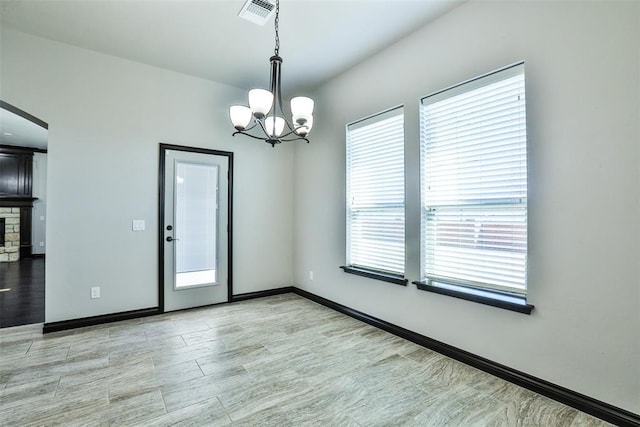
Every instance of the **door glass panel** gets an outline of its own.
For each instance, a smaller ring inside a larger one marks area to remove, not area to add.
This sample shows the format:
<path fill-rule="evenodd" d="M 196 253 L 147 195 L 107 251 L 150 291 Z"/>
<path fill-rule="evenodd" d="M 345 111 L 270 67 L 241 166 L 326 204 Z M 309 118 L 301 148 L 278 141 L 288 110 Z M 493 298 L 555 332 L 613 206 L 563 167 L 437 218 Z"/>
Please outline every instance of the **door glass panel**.
<path fill-rule="evenodd" d="M 175 256 L 176 268 L 175 289 L 198 286 L 217 284 L 217 225 L 218 220 L 217 211 L 218 189 L 218 166 L 179 162 L 175 163 L 175 240 Z"/>

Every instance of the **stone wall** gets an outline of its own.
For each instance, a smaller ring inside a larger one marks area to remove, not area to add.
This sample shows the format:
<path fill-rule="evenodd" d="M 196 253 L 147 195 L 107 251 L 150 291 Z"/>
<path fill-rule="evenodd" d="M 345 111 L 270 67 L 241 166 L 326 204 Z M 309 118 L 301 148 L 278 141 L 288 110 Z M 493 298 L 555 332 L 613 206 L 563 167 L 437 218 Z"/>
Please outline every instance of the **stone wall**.
<path fill-rule="evenodd" d="M 20 252 L 20 208 L 16 207 L 0 207 L 0 218 L 5 218 L 5 242 L 4 246 L 0 246 L 0 262 L 11 262 L 19 260 Z"/>

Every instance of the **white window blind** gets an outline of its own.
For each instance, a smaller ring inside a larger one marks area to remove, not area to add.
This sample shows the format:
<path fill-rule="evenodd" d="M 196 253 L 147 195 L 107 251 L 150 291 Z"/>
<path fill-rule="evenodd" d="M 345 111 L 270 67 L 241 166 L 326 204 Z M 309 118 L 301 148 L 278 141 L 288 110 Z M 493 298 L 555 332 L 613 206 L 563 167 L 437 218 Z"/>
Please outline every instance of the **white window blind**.
<path fill-rule="evenodd" d="M 399 107 L 348 125 L 346 133 L 347 217 L 347 265 L 397 274 L 403 274 L 405 265 L 404 186 L 404 120 L 403 107 Z"/>
<path fill-rule="evenodd" d="M 526 295 L 527 245 L 527 150 L 524 65 L 522 63 L 473 80 L 424 98 L 421 103 L 421 132 L 422 264 L 423 282 L 434 285 L 453 285 L 522 296 Z"/>

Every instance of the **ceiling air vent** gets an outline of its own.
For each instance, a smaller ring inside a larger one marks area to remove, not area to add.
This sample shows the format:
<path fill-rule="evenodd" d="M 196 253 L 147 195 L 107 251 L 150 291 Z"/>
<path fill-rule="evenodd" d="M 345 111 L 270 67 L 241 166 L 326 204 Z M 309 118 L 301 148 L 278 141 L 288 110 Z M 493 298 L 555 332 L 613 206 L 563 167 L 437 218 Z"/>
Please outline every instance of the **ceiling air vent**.
<path fill-rule="evenodd" d="M 275 4 L 268 0 L 247 0 L 238 15 L 242 18 L 259 25 L 264 25 L 273 13 L 275 9 Z"/>

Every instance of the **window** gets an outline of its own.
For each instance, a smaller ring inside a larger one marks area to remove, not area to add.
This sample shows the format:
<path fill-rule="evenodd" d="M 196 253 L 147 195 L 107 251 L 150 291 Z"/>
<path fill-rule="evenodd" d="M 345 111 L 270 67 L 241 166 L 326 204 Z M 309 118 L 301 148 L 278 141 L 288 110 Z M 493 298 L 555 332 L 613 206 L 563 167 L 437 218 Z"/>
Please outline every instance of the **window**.
<path fill-rule="evenodd" d="M 345 271 L 400 284 L 407 284 L 403 277 L 405 265 L 405 253 L 404 154 L 404 116 L 403 107 L 398 107 L 393 109 L 347 125 L 346 134 L 347 236 L 347 266 L 342 267 Z"/>
<path fill-rule="evenodd" d="M 524 64 L 520 63 L 461 84 L 421 99 L 421 235 L 422 281 L 418 283 L 421 288 L 529 313 L 532 307 L 526 304 L 527 275 L 527 152 Z"/>

